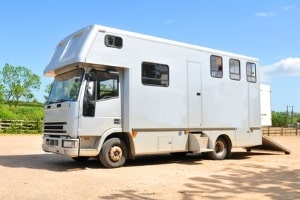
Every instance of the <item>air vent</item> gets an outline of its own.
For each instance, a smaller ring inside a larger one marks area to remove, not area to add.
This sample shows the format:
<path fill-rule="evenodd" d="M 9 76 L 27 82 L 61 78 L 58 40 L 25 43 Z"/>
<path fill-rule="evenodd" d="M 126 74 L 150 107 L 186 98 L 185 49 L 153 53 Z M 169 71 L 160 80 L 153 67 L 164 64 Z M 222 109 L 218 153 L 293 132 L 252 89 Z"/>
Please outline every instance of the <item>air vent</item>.
<path fill-rule="evenodd" d="M 121 124 L 121 119 L 114 119 L 114 124 Z"/>
<path fill-rule="evenodd" d="M 62 134 L 66 133 L 65 126 L 66 124 L 67 126 L 67 122 L 47 122 L 49 123 L 44 123 L 44 133 L 53 133 Z"/>
<path fill-rule="evenodd" d="M 106 35 L 105 38 L 105 45 L 109 47 L 118 48 L 122 48 L 123 44 L 123 41 L 121 37 L 110 35 Z"/>

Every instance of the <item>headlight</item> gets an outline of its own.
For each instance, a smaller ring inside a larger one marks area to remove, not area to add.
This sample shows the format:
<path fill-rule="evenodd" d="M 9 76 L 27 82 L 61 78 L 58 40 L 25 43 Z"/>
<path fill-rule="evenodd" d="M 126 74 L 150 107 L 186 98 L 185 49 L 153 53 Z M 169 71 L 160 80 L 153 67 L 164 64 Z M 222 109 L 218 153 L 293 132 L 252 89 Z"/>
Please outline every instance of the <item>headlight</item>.
<path fill-rule="evenodd" d="M 62 144 L 63 147 L 66 148 L 76 148 L 77 146 L 77 141 L 68 140 L 64 140 Z"/>

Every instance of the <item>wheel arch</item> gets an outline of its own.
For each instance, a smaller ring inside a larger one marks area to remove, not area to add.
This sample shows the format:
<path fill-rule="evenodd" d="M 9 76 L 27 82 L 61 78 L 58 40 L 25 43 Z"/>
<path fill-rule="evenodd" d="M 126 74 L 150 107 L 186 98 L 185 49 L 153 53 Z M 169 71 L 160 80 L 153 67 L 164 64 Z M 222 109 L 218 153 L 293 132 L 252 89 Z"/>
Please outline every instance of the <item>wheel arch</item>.
<path fill-rule="evenodd" d="M 134 147 L 134 145 L 131 134 L 127 132 L 115 131 L 111 131 L 104 133 L 101 138 L 99 144 L 98 149 L 100 154 L 101 150 L 101 149 L 105 141 L 112 138 L 118 138 L 124 142 L 126 146 L 128 154 L 128 158 L 131 159 L 133 159 L 135 154 Z"/>

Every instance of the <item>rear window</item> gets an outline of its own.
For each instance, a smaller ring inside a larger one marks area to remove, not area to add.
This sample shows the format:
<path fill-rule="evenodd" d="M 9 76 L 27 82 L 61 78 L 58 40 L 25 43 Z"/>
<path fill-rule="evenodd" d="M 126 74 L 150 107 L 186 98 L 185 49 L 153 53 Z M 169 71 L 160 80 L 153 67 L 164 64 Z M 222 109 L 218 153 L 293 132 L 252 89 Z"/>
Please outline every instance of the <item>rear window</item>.
<path fill-rule="evenodd" d="M 256 65 L 255 63 L 247 62 L 246 67 L 247 81 L 250 82 L 256 82 L 257 78 L 256 73 Z"/>
<path fill-rule="evenodd" d="M 223 64 L 222 57 L 213 55 L 211 55 L 210 60 L 210 67 L 211 75 L 212 77 L 221 78 L 223 77 Z"/>
<path fill-rule="evenodd" d="M 230 79 L 235 80 L 239 80 L 241 79 L 240 68 L 240 61 L 236 59 L 230 59 L 229 61 L 229 65 Z"/>

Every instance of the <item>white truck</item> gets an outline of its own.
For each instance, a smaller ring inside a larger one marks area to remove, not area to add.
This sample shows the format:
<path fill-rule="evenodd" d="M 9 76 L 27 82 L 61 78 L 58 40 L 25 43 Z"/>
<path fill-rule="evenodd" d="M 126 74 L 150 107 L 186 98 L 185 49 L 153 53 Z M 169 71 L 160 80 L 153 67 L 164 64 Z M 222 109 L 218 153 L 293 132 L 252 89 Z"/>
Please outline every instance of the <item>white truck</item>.
<path fill-rule="evenodd" d="M 262 145 L 260 99 L 259 61 L 255 58 L 145 35 L 98 25 L 90 25 L 68 36 L 58 44 L 52 57 L 44 72 L 46 76 L 54 77 L 51 91 L 45 108 L 43 142 L 42 147 L 44 151 L 65 155 L 71 157 L 75 160 L 85 160 L 91 157 L 98 157 L 101 163 L 106 167 L 111 168 L 123 166 L 127 159 L 132 159 L 141 155 L 172 153 L 176 154 L 197 153 L 206 153 L 213 159 L 223 159 L 229 157 L 233 147 L 249 147 Z"/>

